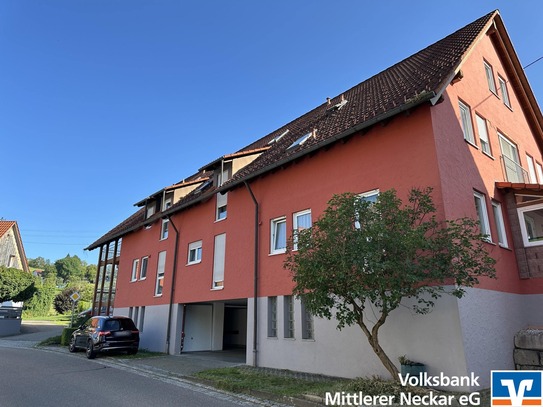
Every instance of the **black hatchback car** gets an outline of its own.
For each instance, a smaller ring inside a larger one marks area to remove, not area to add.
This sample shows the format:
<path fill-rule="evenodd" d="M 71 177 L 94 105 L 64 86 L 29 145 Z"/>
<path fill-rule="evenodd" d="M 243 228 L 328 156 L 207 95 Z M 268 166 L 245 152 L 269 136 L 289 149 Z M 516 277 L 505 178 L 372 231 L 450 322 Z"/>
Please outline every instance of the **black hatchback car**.
<path fill-rule="evenodd" d="M 87 358 L 91 359 L 95 358 L 97 353 L 101 352 L 116 351 L 125 351 L 129 354 L 137 354 L 139 345 L 139 331 L 132 320 L 128 317 L 116 316 L 96 316 L 91 318 L 72 334 L 69 346 L 69 351 L 74 352 L 78 349 L 85 349 Z"/>

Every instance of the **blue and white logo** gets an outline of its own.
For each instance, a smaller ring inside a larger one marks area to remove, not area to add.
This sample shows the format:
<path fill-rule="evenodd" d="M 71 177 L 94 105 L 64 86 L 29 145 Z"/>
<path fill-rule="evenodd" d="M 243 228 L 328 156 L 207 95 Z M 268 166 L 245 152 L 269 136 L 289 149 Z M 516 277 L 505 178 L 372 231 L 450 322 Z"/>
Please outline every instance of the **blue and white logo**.
<path fill-rule="evenodd" d="M 543 398 L 542 379 L 543 375 L 543 371 L 491 371 L 491 406 L 510 406 L 514 407 L 531 406 L 542 406 Z"/>

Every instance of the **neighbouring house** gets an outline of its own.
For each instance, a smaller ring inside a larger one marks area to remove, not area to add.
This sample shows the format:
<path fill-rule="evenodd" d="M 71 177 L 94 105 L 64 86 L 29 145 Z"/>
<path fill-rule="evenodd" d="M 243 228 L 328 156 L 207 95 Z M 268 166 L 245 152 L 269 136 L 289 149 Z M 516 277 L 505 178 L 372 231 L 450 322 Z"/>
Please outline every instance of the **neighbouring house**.
<path fill-rule="evenodd" d="M 27 261 L 20 232 L 16 221 L 10 221 L 0 220 L 0 266 L 18 269 L 28 272 L 30 272 Z M 15 306 L 13 305 L 19 306 L 22 304 L 16 304 L 10 301 L 0 305 Z"/>
<path fill-rule="evenodd" d="M 10 221 L 0 220 L 0 266 L 19 269 L 28 272 L 30 271 L 28 265 L 20 232 L 16 221 Z"/>
<path fill-rule="evenodd" d="M 334 193 L 355 192 L 369 199 L 393 187 L 404 198 L 410 188 L 432 186 L 441 219 L 452 219 L 467 216 L 479 219 L 482 232 L 488 235 L 487 249 L 496 260 L 497 279 L 484 279 L 463 298 L 441 298 L 431 315 L 419 316 L 406 309 L 395 310 L 382 330 L 381 344 L 392 358 L 403 355 L 426 364 L 430 374 L 479 375 L 481 387 L 488 385 L 490 369 L 513 369 L 513 336 L 518 330 L 543 323 L 543 117 L 498 11 L 494 11 L 357 85 L 236 152 L 224 155 L 205 165 L 194 174 L 135 203 L 139 210 L 86 249 L 100 249 L 93 313 L 113 307 L 116 314 L 131 316 L 141 330 L 143 348 L 171 353 L 245 347 L 247 364 L 349 377 L 387 374 L 357 326 L 337 331 L 335 322 L 313 317 L 305 311 L 302 301 L 292 296 L 293 281 L 283 266 L 286 241 L 293 230 L 310 227 Z"/>

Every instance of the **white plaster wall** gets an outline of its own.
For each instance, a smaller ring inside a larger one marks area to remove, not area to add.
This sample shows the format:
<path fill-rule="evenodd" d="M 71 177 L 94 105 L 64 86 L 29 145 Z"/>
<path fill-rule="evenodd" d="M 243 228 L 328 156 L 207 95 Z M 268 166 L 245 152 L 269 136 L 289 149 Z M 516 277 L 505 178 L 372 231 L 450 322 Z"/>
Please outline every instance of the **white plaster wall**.
<path fill-rule="evenodd" d="M 377 375 L 389 378 L 389 374 L 384 368 L 369 345 L 365 336 L 358 326 L 346 327 L 341 331 L 337 331 L 335 322 L 318 318 L 314 320 L 315 340 L 301 340 L 301 306 L 299 301 L 295 301 L 295 339 L 283 339 L 283 304 L 282 297 L 278 297 L 277 305 L 278 325 L 278 338 L 267 338 L 267 298 L 259 298 L 258 366 L 296 370 L 345 377 L 353 377 Z M 427 364 L 428 374 L 467 375 L 467 368 L 463 350 L 463 341 L 456 298 L 447 296 L 438 301 L 433 311 L 426 315 L 417 315 L 406 307 L 395 310 L 381 329 L 380 343 L 395 364 L 399 365 L 397 358 L 405 353 L 410 359 Z M 248 300 L 248 320 L 252 322 L 252 301 Z M 247 362 L 252 361 L 252 346 L 247 347 Z M 252 329 L 248 329 L 247 345 L 252 344 Z"/>
<path fill-rule="evenodd" d="M 166 340 L 169 305 L 150 306 L 145 306 L 145 314 L 143 330 L 140 333 L 140 349 L 145 349 L 150 351 L 163 352 L 167 352 Z M 115 315 L 129 316 L 129 307 L 125 308 L 115 308 Z"/>
<path fill-rule="evenodd" d="M 543 326 L 543 295 L 527 295 L 513 294 L 472 288 L 466 290 L 467 294 L 459 301 L 459 310 L 461 318 L 464 338 L 466 356 L 468 361 L 468 370 L 481 377 L 481 386 L 486 387 L 490 385 L 490 370 L 514 369 L 513 357 L 514 341 L 514 335 L 520 330 L 530 326 Z"/>

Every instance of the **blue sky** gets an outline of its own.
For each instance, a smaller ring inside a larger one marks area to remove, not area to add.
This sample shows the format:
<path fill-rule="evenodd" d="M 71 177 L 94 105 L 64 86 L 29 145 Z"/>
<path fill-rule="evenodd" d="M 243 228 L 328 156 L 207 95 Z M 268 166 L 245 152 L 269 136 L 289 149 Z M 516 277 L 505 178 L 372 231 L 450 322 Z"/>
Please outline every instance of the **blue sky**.
<path fill-rule="evenodd" d="M 351 87 L 495 9 L 499 9 L 523 66 L 543 56 L 542 0 L 441 2 L 433 0 L 372 2 L 360 0 L 253 1 L 245 0 L 182 1 L 138 0 L 0 0 L 0 153 L 3 175 L 0 196 L 0 218 L 18 221 L 27 256 L 55 260 L 74 253 L 89 263 L 96 263 L 98 252 L 83 252 L 84 248 L 136 211 L 133 204 L 163 187 L 179 181 L 220 156 L 235 151 Z M 525 70 L 538 101 L 543 100 L 543 60 Z"/>

